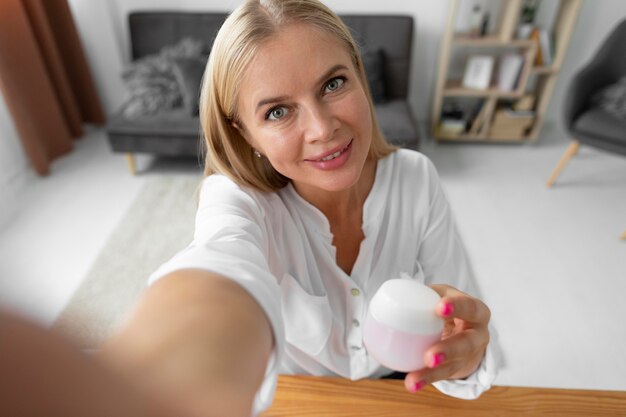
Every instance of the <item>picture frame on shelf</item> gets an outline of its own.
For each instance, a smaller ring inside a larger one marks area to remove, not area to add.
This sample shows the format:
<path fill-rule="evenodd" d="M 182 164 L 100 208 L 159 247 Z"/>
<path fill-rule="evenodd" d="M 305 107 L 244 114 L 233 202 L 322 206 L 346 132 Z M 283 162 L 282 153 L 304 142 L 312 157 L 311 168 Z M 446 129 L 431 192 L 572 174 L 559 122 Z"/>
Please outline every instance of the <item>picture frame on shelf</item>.
<path fill-rule="evenodd" d="M 481 90 L 487 89 L 490 87 L 492 74 L 495 60 L 493 56 L 489 55 L 473 55 L 468 58 L 466 65 L 462 83 L 463 87 Z"/>

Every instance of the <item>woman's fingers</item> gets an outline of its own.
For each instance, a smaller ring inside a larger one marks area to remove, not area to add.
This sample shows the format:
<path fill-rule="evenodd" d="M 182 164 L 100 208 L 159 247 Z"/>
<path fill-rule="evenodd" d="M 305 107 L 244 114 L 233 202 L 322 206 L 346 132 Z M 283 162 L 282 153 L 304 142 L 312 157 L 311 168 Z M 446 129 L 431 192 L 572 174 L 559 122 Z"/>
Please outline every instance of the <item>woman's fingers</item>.
<path fill-rule="evenodd" d="M 427 350 L 425 354 L 425 363 L 428 368 L 435 368 L 443 364 L 458 361 L 463 361 L 477 354 L 483 352 L 489 341 L 489 335 L 487 330 L 482 329 L 469 329 L 454 335 L 444 340 L 437 343 Z"/>
<path fill-rule="evenodd" d="M 436 308 L 437 314 L 446 320 L 446 328 L 442 340 L 430 347 L 424 357 L 426 367 L 417 371 L 409 373 L 405 379 L 405 387 L 411 392 L 415 392 L 425 385 L 441 380 L 464 378 L 471 374 L 479 366 L 489 340 L 488 325 L 491 313 L 488 307 L 481 301 L 447 285 L 432 285 L 431 287 L 442 297 Z"/>
<path fill-rule="evenodd" d="M 425 368 L 421 370 L 409 373 L 405 378 L 405 387 L 410 392 L 416 392 L 427 385 L 440 380 L 450 379 L 450 375 L 455 373 L 459 363 L 451 362 L 452 363 L 443 364 L 436 368 L 435 369 Z"/>
<path fill-rule="evenodd" d="M 434 345 L 425 355 L 426 367 L 414 372 L 408 373 L 405 379 L 405 387 L 411 392 L 417 391 L 417 385 L 424 385 L 441 380 L 465 378 L 476 370 L 481 361 L 489 339 L 488 331 L 481 329 L 468 329 Z"/>
<path fill-rule="evenodd" d="M 445 318 L 458 318 L 472 324 L 485 325 L 489 322 L 491 314 L 489 308 L 481 301 L 452 287 L 445 285 L 433 285 L 431 286 L 442 298 L 438 303 L 436 309 L 438 315 Z"/>

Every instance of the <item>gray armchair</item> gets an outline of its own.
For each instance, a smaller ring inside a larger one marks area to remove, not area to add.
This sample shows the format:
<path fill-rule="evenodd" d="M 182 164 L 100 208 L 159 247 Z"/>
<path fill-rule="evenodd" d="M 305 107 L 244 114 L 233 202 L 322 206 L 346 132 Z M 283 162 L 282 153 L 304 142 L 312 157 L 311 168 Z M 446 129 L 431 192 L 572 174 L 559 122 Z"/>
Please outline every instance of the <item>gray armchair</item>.
<path fill-rule="evenodd" d="M 607 151 L 626 155 L 626 119 L 619 118 L 606 111 L 600 106 L 594 103 L 593 97 L 598 92 L 609 85 L 617 83 L 622 77 L 626 76 L 626 50 L 623 46 L 626 42 L 626 18 L 617 26 L 604 42 L 590 63 L 579 71 L 570 84 L 564 104 L 564 122 L 568 133 L 573 139 L 548 181 L 548 186 L 552 186 L 567 163 L 577 152 L 581 143 Z"/>
<path fill-rule="evenodd" d="M 617 117 L 606 110 L 594 100 L 594 96 L 606 87 L 616 83 L 626 75 L 626 50 L 624 46 L 626 42 L 626 18 L 620 22 L 603 43 L 591 62 L 581 69 L 574 77 L 569 87 L 567 96 L 564 101 L 564 120 L 566 129 L 572 140 L 547 182 L 548 187 L 553 186 L 556 180 L 569 161 L 575 156 L 582 144 L 607 151 L 626 155 L 626 118 Z M 626 239 L 626 231 L 620 236 L 622 240 Z"/>

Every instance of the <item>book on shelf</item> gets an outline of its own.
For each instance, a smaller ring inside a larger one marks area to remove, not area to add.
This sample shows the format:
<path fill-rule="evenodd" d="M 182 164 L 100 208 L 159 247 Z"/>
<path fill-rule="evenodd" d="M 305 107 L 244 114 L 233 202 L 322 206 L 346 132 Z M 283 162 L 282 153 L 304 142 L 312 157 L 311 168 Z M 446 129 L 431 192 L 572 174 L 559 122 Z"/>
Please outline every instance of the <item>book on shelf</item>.
<path fill-rule="evenodd" d="M 532 29 L 529 39 L 533 40 L 537 46 L 537 53 L 535 59 L 535 66 L 548 66 L 552 65 L 553 61 L 553 51 L 552 40 L 550 35 L 546 29 L 537 26 Z"/>
<path fill-rule="evenodd" d="M 497 84 L 498 88 L 503 91 L 511 91 L 515 90 L 524 61 L 524 59 L 521 55 L 514 53 L 507 53 L 500 58 Z"/>
<path fill-rule="evenodd" d="M 552 65 L 553 61 L 553 52 L 552 41 L 550 36 L 547 30 L 542 28 L 539 32 L 539 46 L 542 53 L 543 61 L 543 66 L 548 66 Z"/>

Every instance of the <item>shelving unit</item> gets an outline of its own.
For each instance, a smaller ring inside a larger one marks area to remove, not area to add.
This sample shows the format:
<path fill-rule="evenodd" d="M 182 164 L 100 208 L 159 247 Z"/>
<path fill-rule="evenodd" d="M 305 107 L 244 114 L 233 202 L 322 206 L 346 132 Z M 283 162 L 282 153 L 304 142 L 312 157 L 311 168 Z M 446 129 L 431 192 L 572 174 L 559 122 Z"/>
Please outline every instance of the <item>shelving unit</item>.
<path fill-rule="evenodd" d="M 530 39 L 517 39 L 516 34 L 523 0 L 503 0 L 500 9 L 500 14 L 495 30 L 482 37 L 474 37 L 463 33 L 459 33 L 456 26 L 462 2 L 477 3 L 472 0 L 451 0 L 451 8 L 440 51 L 437 81 L 433 106 L 432 125 L 432 133 L 437 140 L 452 141 L 526 142 L 536 140 L 542 125 L 545 113 L 559 73 L 581 5 L 581 0 L 556 0 L 559 2 L 552 26 L 545 29 L 552 35 L 553 45 L 552 61 L 550 65 L 535 66 L 535 58 L 540 47 L 537 41 Z M 451 59 L 455 55 L 489 55 L 494 57 L 496 66 L 491 76 L 491 85 L 485 89 L 474 89 L 464 87 L 461 79 L 454 75 L 455 70 L 463 69 Z M 503 130 L 492 129 L 492 124 L 495 118 L 502 115 L 499 109 L 529 96 L 534 104 L 525 114 L 528 125 L 520 134 L 502 134 Z M 444 103 L 455 101 L 476 101 L 474 115 L 481 115 L 480 123 L 474 123 L 470 119 L 464 132 L 452 133 L 444 130 L 441 123 Z M 523 60 L 515 88 L 511 91 L 500 90 L 495 82 L 500 55 L 511 52 L 521 55 Z"/>

